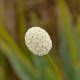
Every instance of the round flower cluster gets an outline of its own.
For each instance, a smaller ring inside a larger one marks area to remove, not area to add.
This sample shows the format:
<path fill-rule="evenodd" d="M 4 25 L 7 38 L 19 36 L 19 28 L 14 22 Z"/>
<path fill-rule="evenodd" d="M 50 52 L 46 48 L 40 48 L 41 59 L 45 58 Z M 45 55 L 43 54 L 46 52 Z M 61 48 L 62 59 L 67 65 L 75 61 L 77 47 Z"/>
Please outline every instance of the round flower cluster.
<path fill-rule="evenodd" d="M 25 35 L 25 43 L 30 51 L 37 55 L 41 56 L 47 54 L 50 50 L 52 47 L 52 42 L 49 35 L 48 34 L 45 30 L 40 28 L 41 27 L 33 27 L 29 29 L 28 30 Z"/>

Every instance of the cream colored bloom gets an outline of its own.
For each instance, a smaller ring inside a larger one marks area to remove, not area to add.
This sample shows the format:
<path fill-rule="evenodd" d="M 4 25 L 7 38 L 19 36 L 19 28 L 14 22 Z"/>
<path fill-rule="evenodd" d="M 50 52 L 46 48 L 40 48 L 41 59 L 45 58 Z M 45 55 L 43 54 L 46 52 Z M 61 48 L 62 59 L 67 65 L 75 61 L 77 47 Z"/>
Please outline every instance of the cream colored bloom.
<path fill-rule="evenodd" d="M 25 35 L 25 43 L 29 50 L 35 54 L 41 56 L 47 54 L 48 54 L 48 53 L 52 47 L 52 42 L 49 35 L 48 34 L 45 30 L 40 28 L 41 27 L 33 27 L 29 29 L 28 30 Z"/>

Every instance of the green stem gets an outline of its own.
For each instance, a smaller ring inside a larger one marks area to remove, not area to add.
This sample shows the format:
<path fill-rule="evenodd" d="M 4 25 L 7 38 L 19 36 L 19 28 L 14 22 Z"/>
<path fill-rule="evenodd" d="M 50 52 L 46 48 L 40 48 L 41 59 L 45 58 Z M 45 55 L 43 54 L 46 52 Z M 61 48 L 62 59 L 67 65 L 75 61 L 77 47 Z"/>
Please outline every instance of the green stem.
<path fill-rule="evenodd" d="M 59 72 L 58 68 L 57 67 L 47 53 L 45 56 L 47 59 L 50 65 L 55 73 L 59 79 L 59 80 L 63 80 L 60 73 Z"/>

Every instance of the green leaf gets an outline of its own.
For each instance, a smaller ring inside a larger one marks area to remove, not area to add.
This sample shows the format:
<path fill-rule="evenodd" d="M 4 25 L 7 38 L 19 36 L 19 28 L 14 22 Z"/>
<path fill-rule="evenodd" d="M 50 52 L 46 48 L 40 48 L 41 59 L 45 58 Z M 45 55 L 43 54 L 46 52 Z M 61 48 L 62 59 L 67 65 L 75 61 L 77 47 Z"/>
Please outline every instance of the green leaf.
<path fill-rule="evenodd" d="M 71 20 L 70 22 L 71 18 L 70 17 L 68 8 L 64 1 L 65 0 L 58 0 L 59 2 L 61 13 L 61 17 L 63 21 L 64 25 L 63 28 L 64 26 L 65 30 L 68 41 L 71 53 L 72 58 L 74 63 L 74 65 L 78 63 L 78 55 L 76 54 L 78 54 L 75 43 L 74 38 L 74 36 L 72 30 L 71 31 L 72 25 L 73 27 Z"/>
<path fill-rule="evenodd" d="M 22 62 L 22 59 L 18 57 L 15 53 L 16 53 L 18 52 L 14 50 L 10 47 L 12 46 L 10 46 L 2 40 L 0 39 L 1 44 L 0 49 L 1 47 L 1 51 L 3 51 L 5 56 L 9 59 L 10 63 L 11 63 L 14 70 L 17 74 L 18 76 L 19 77 L 23 80 L 29 79 L 27 80 L 33 80 L 37 79 L 39 75 L 38 76 L 38 71 L 36 74 L 36 71 L 33 65 L 29 65 L 32 64 L 26 59 L 25 61 L 24 58 Z M 26 61 L 26 64 L 23 63 L 25 63 Z M 35 74 L 34 72 L 35 70 Z M 25 62 L 23 62 L 23 61 L 24 61 Z"/>
<path fill-rule="evenodd" d="M 60 27 L 60 52 L 62 56 L 62 58 L 64 69 L 66 74 L 67 80 L 76 80 L 74 79 L 75 75 L 75 73 L 74 70 L 75 72 L 73 62 L 70 52 L 70 50 L 68 41 L 64 27 L 62 27 L 63 25 Z"/>

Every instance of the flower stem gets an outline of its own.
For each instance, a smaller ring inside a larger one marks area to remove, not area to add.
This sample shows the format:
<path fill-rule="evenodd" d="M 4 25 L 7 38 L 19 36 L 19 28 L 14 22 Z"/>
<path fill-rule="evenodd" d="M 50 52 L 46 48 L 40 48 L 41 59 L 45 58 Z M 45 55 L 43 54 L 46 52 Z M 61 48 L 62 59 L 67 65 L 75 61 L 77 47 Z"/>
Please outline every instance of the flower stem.
<path fill-rule="evenodd" d="M 52 60 L 48 54 L 45 55 L 45 56 L 47 59 L 50 65 L 55 73 L 59 79 L 59 80 L 63 80 L 60 73 L 59 72 L 58 68 L 57 67 Z"/>

